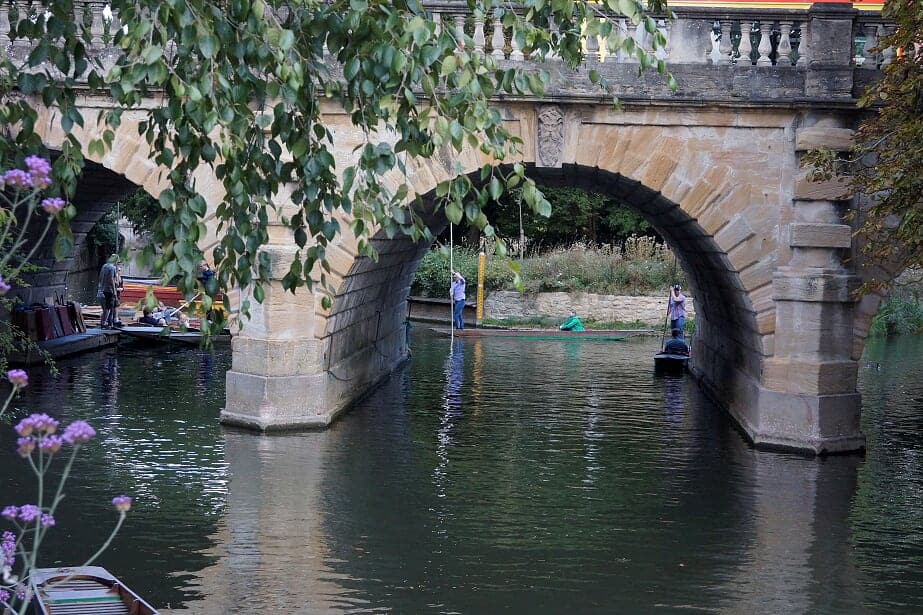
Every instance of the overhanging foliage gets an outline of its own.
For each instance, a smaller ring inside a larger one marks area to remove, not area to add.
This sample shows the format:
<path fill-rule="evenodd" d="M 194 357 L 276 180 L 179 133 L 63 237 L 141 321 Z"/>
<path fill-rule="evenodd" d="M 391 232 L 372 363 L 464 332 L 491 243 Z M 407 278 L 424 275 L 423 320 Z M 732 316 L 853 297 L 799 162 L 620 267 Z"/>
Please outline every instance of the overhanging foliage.
<path fill-rule="evenodd" d="M 472 38 L 447 24 L 438 27 L 419 0 L 228 0 L 114 0 L 109 4 L 118 21 L 108 22 L 116 61 L 108 72 L 90 50 L 92 17 L 86 2 L 55 0 L 34 3 L 29 11 L 10 3 L 13 46 L 26 42 L 31 50 L 23 63 L 6 56 L 0 68 L 0 122 L 10 139 L 0 146 L 0 156 L 7 160 L 42 149 L 35 131 L 38 106 L 55 107 L 67 139 L 55 163 L 56 186 L 63 194 L 73 194 L 85 155 L 102 156 L 110 147 L 125 113 L 154 98 L 163 102 L 149 111 L 140 129 L 171 185 L 159 197 L 158 240 L 163 254 L 148 253 L 168 278 L 183 273 L 182 290 L 194 292 L 196 264 L 202 257 L 198 244 L 205 236 L 206 201 L 191 180 L 196 170 L 207 164 L 222 183 L 226 194 L 214 212 L 220 224 L 220 241 L 212 255 L 218 274 L 205 290 L 211 295 L 230 286 L 252 287 L 255 300 L 263 301 L 262 283 L 268 280 L 267 227 L 279 205 L 274 199 L 292 188 L 284 220 L 300 250 L 282 282 L 286 289 L 325 282 L 325 247 L 342 232 L 356 233 L 363 254 L 375 257 L 368 240 L 374 229 L 431 241 L 404 184 L 389 192 L 382 178 L 406 171 L 406 157 L 430 158 L 441 148 L 473 148 L 498 162 L 516 153 L 519 140 L 507 131 L 491 101 L 496 95 L 541 96 L 549 77 L 538 62 L 553 54 L 571 68 L 582 63 L 584 36 L 600 36 L 610 53 L 621 51 L 638 58 L 640 69 L 665 66 L 620 32 L 613 20 L 625 16 L 632 24 L 645 24 L 657 52 L 666 42 L 638 0 L 531 0 L 515 5 L 497 0 L 470 0 L 462 5 L 480 19 L 499 21 L 533 62 L 529 71 L 499 65 L 492 56 L 476 51 Z M 482 209 L 515 187 L 531 210 L 547 214 L 548 203 L 518 163 L 507 173 L 494 164 L 484 164 L 477 184 L 462 174 L 437 186 L 438 205 L 453 224 L 468 219 L 490 237 L 493 231 Z M 341 106 L 366 137 L 355 163 L 340 169 L 334 162 L 335 137 L 322 121 L 322 103 Z M 80 116 L 77 97 L 86 91 L 111 96 L 113 108 L 92 119 Z M 85 153 L 71 130 L 95 120 L 106 126 L 101 139 L 90 143 Z M 71 239 L 62 215 L 57 251 L 68 252 Z M 350 214 L 351 229 L 340 229 L 336 213 Z M 311 279 L 316 262 L 321 264 L 319 280 Z M 665 10 L 659 0 L 650 9 Z"/>

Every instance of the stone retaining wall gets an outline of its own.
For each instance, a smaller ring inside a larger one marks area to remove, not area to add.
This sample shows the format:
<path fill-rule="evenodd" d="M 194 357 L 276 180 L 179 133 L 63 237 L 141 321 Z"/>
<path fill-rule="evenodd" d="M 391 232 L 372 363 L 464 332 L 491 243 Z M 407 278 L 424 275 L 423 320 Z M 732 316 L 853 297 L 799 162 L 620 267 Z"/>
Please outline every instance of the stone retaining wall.
<path fill-rule="evenodd" d="M 493 319 L 540 317 L 564 318 L 570 308 L 574 309 L 582 320 L 634 322 L 638 321 L 650 325 L 661 325 L 664 321 L 666 310 L 666 296 L 628 296 L 554 292 L 526 295 L 511 291 L 493 291 L 485 300 L 485 317 Z M 692 298 L 687 295 L 687 320 L 695 317 Z"/>

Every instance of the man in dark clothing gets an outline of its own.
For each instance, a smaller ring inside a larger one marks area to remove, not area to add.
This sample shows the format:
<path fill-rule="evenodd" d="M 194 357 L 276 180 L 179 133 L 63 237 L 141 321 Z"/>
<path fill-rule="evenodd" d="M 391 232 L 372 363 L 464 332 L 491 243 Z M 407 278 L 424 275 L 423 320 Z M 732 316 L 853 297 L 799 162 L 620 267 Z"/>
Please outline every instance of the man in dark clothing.
<path fill-rule="evenodd" d="M 118 303 L 117 296 L 117 272 L 115 261 L 105 263 L 102 267 L 100 272 L 98 289 L 102 296 L 101 304 L 102 308 L 100 323 L 100 328 L 106 328 L 113 327 L 116 319 Z"/>
<path fill-rule="evenodd" d="M 672 338 L 664 345 L 663 352 L 672 354 L 685 355 L 689 355 L 689 347 L 684 340 L 680 338 L 682 331 L 675 328 L 671 332 Z"/>

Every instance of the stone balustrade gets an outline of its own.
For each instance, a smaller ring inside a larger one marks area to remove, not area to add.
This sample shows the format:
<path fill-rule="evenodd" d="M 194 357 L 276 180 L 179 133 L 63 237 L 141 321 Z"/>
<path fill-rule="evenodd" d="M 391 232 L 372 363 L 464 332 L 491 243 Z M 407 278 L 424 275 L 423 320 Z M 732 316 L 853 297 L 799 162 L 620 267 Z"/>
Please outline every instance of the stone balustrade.
<path fill-rule="evenodd" d="M 830 38 L 825 31 L 818 36 L 809 36 L 828 15 L 829 11 L 818 14 L 815 10 L 745 9 L 685 7 L 676 10 L 673 20 L 661 15 L 652 16 L 667 42 L 666 50 L 658 50 L 656 56 L 669 64 L 744 65 L 790 69 L 808 65 L 814 60 L 845 58 L 845 63 L 867 69 L 876 69 L 888 64 L 894 57 L 893 49 L 877 50 L 878 40 L 894 28 L 877 13 L 840 8 L 837 15 L 840 20 L 845 16 L 852 21 L 852 32 L 837 38 Z M 433 20 L 442 28 L 454 28 L 468 37 L 467 44 L 475 50 L 510 62 L 531 62 L 509 31 L 497 21 L 475 17 L 463 0 L 423 1 Z M 75 4 L 75 19 L 90 26 L 93 51 L 114 56 L 113 39 L 121 24 L 107 2 L 95 0 L 78 0 Z M 16 57 L 26 58 L 28 50 L 25 41 L 10 41 L 10 12 L 13 5 L 22 15 L 40 11 L 40 3 L 28 0 L 0 4 L 0 49 Z M 610 53 L 594 38 L 585 42 L 587 64 L 637 64 L 638 58 L 623 52 Z M 617 27 L 639 47 L 651 52 L 651 36 L 642 25 L 634 26 L 622 16 L 612 15 Z"/>

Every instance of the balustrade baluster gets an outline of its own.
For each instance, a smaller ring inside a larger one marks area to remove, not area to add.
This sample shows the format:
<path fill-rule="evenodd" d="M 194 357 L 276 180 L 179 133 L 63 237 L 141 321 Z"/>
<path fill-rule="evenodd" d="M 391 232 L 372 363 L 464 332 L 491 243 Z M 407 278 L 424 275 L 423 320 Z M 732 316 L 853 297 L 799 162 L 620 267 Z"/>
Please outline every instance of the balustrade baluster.
<path fill-rule="evenodd" d="M 493 32 L 491 41 L 492 47 L 492 56 L 499 59 L 503 59 L 505 56 L 504 52 L 505 40 L 502 23 L 500 19 L 494 19 L 493 24 Z"/>
<path fill-rule="evenodd" d="M 84 9 L 91 11 L 91 46 L 105 46 L 107 42 L 105 38 L 106 20 L 103 12 L 106 5 L 103 3 L 93 3 L 87 2 Z"/>
<path fill-rule="evenodd" d="M 878 68 L 878 60 L 879 54 L 875 49 L 878 44 L 878 30 L 879 24 L 866 24 L 864 28 L 866 39 L 864 47 L 864 55 L 865 61 L 863 66 L 873 69 Z"/>
<path fill-rule="evenodd" d="M 521 52 L 521 47 L 512 32 L 511 35 L 511 49 L 510 58 L 511 60 L 520 61 L 524 60 L 524 55 L 522 51 Z"/>
<path fill-rule="evenodd" d="M 799 22 L 795 21 L 792 26 L 789 37 L 791 49 L 791 61 L 793 66 L 805 65 L 805 60 L 803 55 L 801 52 L 801 43 L 804 30 Z"/>
<path fill-rule="evenodd" d="M 624 41 L 628 40 L 629 36 L 627 21 L 624 17 L 618 20 L 617 25 L 621 39 Z M 615 55 L 615 61 L 618 63 L 626 63 L 630 58 L 621 45 Z"/>
<path fill-rule="evenodd" d="M 460 50 L 464 50 L 465 46 L 464 20 L 465 16 L 462 14 L 455 14 L 454 17 L 455 34 L 457 47 Z"/>
<path fill-rule="evenodd" d="M 882 57 L 881 64 L 882 68 L 892 63 L 896 54 L 893 47 L 889 46 L 881 52 Z M 881 27 L 879 39 L 889 35 L 893 32 L 893 28 L 882 25 Z"/>
<path fill-rule="evenodd" d="M 559 39 L 559 29 L 557 24 L 552 17 L 549 20 L 549 28 L 551 37 L 552 45 L 547 57 L 550 59 L 556 59 L 560 57 L 560 55 L 554 45 Z"/>
<path fill-rule="evenodd" d="M 721 53 L 720 46 L 722 35 L 720 21 L 715 20 L 709 30 L 710 51 L 706 53 L 708 62 L 712 64 L 721 64 Z"/>
<path fill-rule="evenodd" d="M 780 21 L 779 26 L 779 40 L 777 48 L 777 53 L 776 66 L 793 66 L 792 57 L 792 50 L 790 38 L 792 29 L 792 22 L 786 21 Z"/>
<path fill-rule="evenodd" d="M 721 63 L 734 62 L 733 54 L 732 37 L 732 22 L 729 20 L 722 20 L 721 25 L 721 37 L 719 49 L 721 56 Z"/>
<path fill-rule="evenodd" d="M 771 54 L 772 50 L 771 34 L 772 28 L 772 22 L 767 20 L 762 20 L 759 22 L 760 40 L 758 45 L 759 57 L 757 61 L 757 65 L 762 66 L 772 66 Z"/>
<path fill-rule="evenodd" d="M 438 37 L 442 32 L 442 14 L 439 12 L 434 12 L 432 15 L 432 20 L 435 25 L 435 35 Z"/>
<path fill-rule="evenodd" d="M 666 61 L 669 57 L 670 51 L 670 41 L 671 29 L 670 24 L 664 19 L 658 20 L 657 29 L 663 37 L 665 43 L 663 48 L 657 50 L 655 56 L 660 60 Z"/>
<path fill-rule="evenodd" d="M 0 52 L 3 56 L 7 55 L 11 44 L 11 40 L 9 34 L 11 27 L 9 19 L 9 6 L 5 3 L 0 4 Z"/>
<path fill-rule="evenodd" d="M 642 50 L 646 50 L 646 44 L 648 36 L 646 31 L 642 22 L 637 25 L 634 30 L 633 37 L 636 47 Z M 637 55 L 635 58 L 637 62 Z"/>
<path fill-rule="evenodd" d="M 585 58 L 588 63 L 599 62 L 600 58 L 600 51 L 599 40 L 597 36 L 585 36 L 585 47 L 586 51 Z"/>
<path fill-rule="evenodd" d="M 741 36 L 739 46 L 739 61 L 740 63 L 748 66 L 753 64 L 751 55 L 752 49 L 752 38 L 751 40 L 752 23 L 746 22 L 742 20 L 740 24 L 741 30 Z"/>
<path fill-rule="evenodd" d="M 476 15 L 474 18 L 474 28 L 473 39 L 476 51 L 483 53 L 486 40 L 484 30 L 484 19 L 480 16 Z"/>

